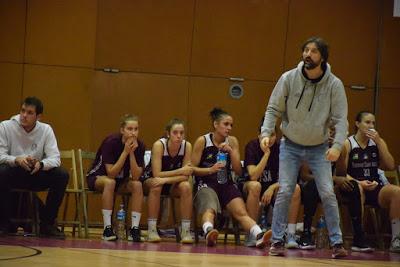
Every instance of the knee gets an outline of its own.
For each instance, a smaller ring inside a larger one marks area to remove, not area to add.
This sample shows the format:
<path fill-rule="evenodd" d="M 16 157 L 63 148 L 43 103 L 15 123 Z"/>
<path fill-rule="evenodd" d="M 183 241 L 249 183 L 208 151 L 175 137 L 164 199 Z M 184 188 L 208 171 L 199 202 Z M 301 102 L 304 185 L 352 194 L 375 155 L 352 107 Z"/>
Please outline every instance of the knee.
<path fill-rule="evenodd" d="M 136 193 L 141 193 L 143 192 L 142 187 L 142 183 L 139 181 L 132 181 L 130 182 L 131 186 L 131 192 Z"/>
<path fill-rule="evenodd" d="M 161 196 L 162 186 L 153 186 L 151 187 L 150 188 L 150 194 L 159 196 L 160 194 Z"/>
<path fill-rule="evenodd" d="M 116 184 L 116 183 L 115 179 L 112 179 L 108 178 L 104 180 L 104 190 L 110 190 L 114 191 Z"/>
<path fill-rule="evenodd" d="M 57 180 L 64 184 L 64 183 L 67 184 L 69 179 L 69 175 L 68 171 L 61 167 L 57 167 L 59 168 L 56 168 L 55 173 L 56 171 L 56 175 L 55 176 L 59 178 Z"/>
<path fill-rule="evenodd" d="M 261 183 L 257 181 L 249 181 L 246 186 L 248 191 L 248 194 L 251 195 L 256 196 L 260 196 L 261 190 Z"/>
<path fill-rule="evenodd" d="M 192 190 L 189 182 L 187 181 L 182 181 L 184 182 L 180 182 L 178 187 L 179 191 L 182 196 L 191 196 L 192 194 Z"/>

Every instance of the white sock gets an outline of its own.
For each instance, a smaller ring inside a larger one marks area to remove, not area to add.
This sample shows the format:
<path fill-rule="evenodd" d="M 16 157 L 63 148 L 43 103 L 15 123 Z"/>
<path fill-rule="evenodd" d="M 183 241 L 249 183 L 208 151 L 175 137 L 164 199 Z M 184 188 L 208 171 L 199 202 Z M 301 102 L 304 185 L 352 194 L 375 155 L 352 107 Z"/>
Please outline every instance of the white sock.
<path fill-rule="evenodd" d="M 395 239 L 393 238 L 400 235 L 400 218 L 396 218 L 391 220 L 392 235 L 392 239 Z"/>
<path fill-rule="evenodd" d="M 107 226 L 111 225 L 111 222 L 112 210 L 110 210 L 102 209 L 103 220 L 104 226 L 104 230 L 106 227 Z"/>
<path fill-rule="evenodd" d="M 202 227 L 205 234 L 207 233 L 207 229 L 208 227 L 212 227 L 213 229 L 213 224 L 212 223 L 207 221 L 207 222 L 204 223 Z"/>
<path fill-rule="evenodd" d="M 256 224 L 252 227 L 251 226 L 250 233 L 251 238 L 256 239 L 258 234 L 262 232 L 261 228 Z"/>
<path fill-rule="evenodd" d="M 289 223 L 288 226 L 287 230 L 288 228 L 288 233 L 291 234 L 295 234 L 296 228 L 296 224 L 293 224 Z"/>
<path fill-rule="evenodd" d="M 183 233 L 183 231 L 190 232 L 190 226 L 191 220 L 188 220 L 182 219 L 181 223 L 181 227 L 182 231 Z"/>
<path fill-rule="evenodd" d="M 132 228 L 135 227 L 139 227 L 140 220 L 141 216 L 141 213 L 133 211 L 132 210 L 131 215 Z"/>
<path fill-rule="evenodd" d="M 157 227 L 157 219 L 149 218 L 148 219 L 148 231 L 156 231 Z"/>

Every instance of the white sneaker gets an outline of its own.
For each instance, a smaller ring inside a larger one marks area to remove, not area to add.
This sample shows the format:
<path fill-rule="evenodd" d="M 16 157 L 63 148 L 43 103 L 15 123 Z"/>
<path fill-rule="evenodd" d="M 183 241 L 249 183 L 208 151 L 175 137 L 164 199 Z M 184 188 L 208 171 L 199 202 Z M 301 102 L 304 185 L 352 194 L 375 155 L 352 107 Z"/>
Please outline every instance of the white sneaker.
<path fill-rule="evenodd" d="M 161 241 L 161 239 L 159 235 L 158 234 L 157 230 L 149 230 L 148 232 L 148 236 L 147 240 L 148 242 L 157 243 Z"/>
<path fill-rule="evenodd" d="M 394 237 L 391 242 L 390 251 L 393 252 L 400 253 L 400 235 L 398 235 Z"/>
<path fill-rule="evenodd" d="M 246 235 L 245 238 L 244 242 L 244 246 L 249 247 L 255 247 L 256 245 L 256 241 L 258 241 L 254 238 L 251 238 L 251 235 Z"/>
<path fill-rule="evenodd" d="M 184 244 L 193 244 L 194 242 L 192 235 L 191 236 L 190 231 L 182 231 L 181 234 L 181 243 Z"/>
<path fill-rule="evenodd" d="M 299 246 L 296 240 L 296 238 L 295 234 L 288 233 L 286 237 L 286 242 L 285 247 L 289 249 L 295 249 L 299 248 Z"/>

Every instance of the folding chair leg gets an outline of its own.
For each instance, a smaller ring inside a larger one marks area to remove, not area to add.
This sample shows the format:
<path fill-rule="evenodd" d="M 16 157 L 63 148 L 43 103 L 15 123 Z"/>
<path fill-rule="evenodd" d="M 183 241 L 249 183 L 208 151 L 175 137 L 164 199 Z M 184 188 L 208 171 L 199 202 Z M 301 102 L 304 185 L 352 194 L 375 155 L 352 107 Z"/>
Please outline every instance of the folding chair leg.
<path fill-rule="evenodd" d="M 179 222 L 177 222 L 177 218 L 175 208 L 175 202 L 174 198 L 171 198 L 171 202 L 173 217 L 173 222 L 175 231 L 176 241 L 178 244 L 181 240 L 181 237 L 179 229 Z"/>
<path fill-rule="evenodd" d="M 130 195 L 122 195 L 122 202 L 124 206 L 126 216 L 125 217 L 125 225 L 126 235 L 127 239 L 130 233 L 130 228 L 128 224 L 129 224 L 128 218 L 128 214 L 131 214 L 128 211 Z"/>
<path fill-rule="evenodd" d="M 32 230 L 35 235 L 38 236 L 40 235 L 39 213 L 39 207 L 38 200 L 36 196 L 36 193 L 32 191 L 29 192 L 30 202 L 33 208 L 32 211 Z"/>
<path fill-rule="evenodd" d="M 197 214 L 195 210 L 194 209 L 193 215 L 194 213 L 193 220 L 194 233 L 195 237 L 195 243 L 198 244 L 199 242 L 199 230 L 197 218 Z"/>
<path fill-rule="evenodd" d="M 75 230 L 77 224 L 78 226 L 78 237 L 81 237 L 82 235 L 82 231 L 81 214 L 81 209 L 80 211 L 81 205 L 80 200 L 80 196 L 82 193 L 77 192 L 73 195 L 75 195 L 75 212 L 74 221 L 77 222 L 73 224 L 73 236 L 75 236 Z"/>
<path fill-rule="evenodd" d="M 84 191 L 81 195 L 83 204 L 83 220 L 84 224 L 85 238 L 87 238 L 89 237 L 88 220 L 88 197 L 86 193 Z"/>
<path fill-rule="evenodd" d="M 240 245 L 240 230 L 238 221 L 236 219 L 232 218 L 233 222 L 232 220 L 233 225 L 235 240 L 235 245 Z"/>
<path fill-rule="evenodd" d="M 200 227 L 199 229 L 198 220 L 197 212 L 194 208 L 193 210 L 193 214 L 192 212 L 193 216 L 192 216 L 193 221 L 194 235 L 195 239 L 195 243 L 198 244 L 199 242 L 199 236 L 202 230 Z"/>
<path fill-rule="evenodd" d="M 66 221 L 66 217 L 68 208 L 69 200 L 69 195 L 67 192 L 65 199 L 65 203 L 63 213 L 63 217 L 62 221 L 64 222 Z M 63 223 L 61 228 L 62 230 L 62 232 L 64 232 L 65 224 L 66 223 Z"/>

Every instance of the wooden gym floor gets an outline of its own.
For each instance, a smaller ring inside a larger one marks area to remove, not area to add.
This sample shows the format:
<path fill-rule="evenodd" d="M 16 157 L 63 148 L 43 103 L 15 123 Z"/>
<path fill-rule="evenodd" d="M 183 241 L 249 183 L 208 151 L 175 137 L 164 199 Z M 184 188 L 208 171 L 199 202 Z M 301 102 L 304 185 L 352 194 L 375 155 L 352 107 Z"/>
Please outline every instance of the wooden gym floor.
<path fill-rule="evenodd" d="M 164 267 L 202 266 L 206 267 L 225 266 L 233 267 L 240 266 L 261 266 L 265 267 L 294 266 L 299 267 L 326 266 L 330 265 L 339 266 L 365 267 L 392 266 L 400 267 L 400 254 L 379 251 L 369 254 L 351 252 L 346 259 L 332 260 L 330 250 L 322 250 L 308 251 L 294 250 L 288 251 L 286 257 L 277 257 L 267 256 L 267 248 L 262 250 L 229 244 L 224 245 L 222 240 L 216 247 L 210 248 L 206 247 L 203 241 L 196 245 L 184 245 L 176 244 L 172 239 L 158 244 L 144 243 L 137 244 L 126 241 L 108 242 L 102 241 L 98 235 L 93 239 L 68 238 L 67 240 L 57 240 L 33 237 L 15 236 L 0 237 L 0 267 L 27 266 L 62 266 L 85 267 L 94 266 L 98 267 L 107 266 L 151 266 Z"/>

